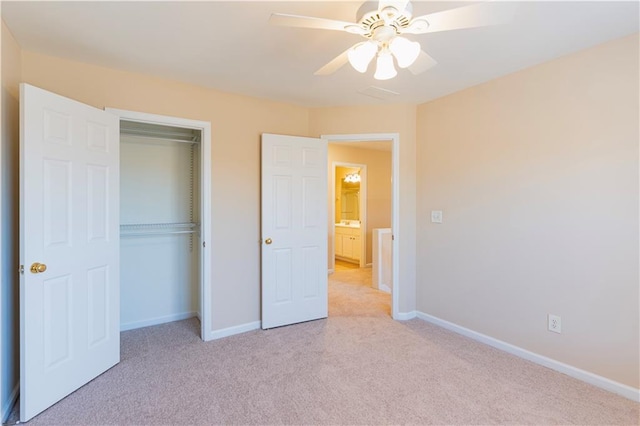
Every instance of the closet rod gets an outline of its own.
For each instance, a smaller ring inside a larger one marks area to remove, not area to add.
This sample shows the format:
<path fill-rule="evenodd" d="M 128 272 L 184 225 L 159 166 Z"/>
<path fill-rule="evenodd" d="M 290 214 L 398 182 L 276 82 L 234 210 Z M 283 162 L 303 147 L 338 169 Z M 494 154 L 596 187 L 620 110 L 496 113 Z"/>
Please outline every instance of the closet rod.
<path fill-rule="evenodd" d="M 148 136 L 133 134 L 121 133 L 121 136 L 150 140 L 162 141 L 182 143 L 191 144 L 196 144 L 201 143 L 198 141 L 191 141 L 176 139 L 166 138 L 159 136 Z"/>
<path fill-rule="evenodd" d="M 191 234 L 199 232 L 195 230 L 186 230 L 184 231 L 151 231 L 145 232 L 125 233 L 121 233 L 120 237 L 146 236 L 157 235 L 162 235 L 185 234 Z"/>
<path fill-rule="evenodd" d="M 181 137 L 190 137 L 194 138 L 198 136 L 191 130 L 199 131 L 200 130 L 193 129 L 189 129 L 185 128 L 184 130 L 189 130 L 185 132 L 155 131 L 150 129 L 141 129 L 135 128 L 121 127 L 121 133 L 147 135 L 151 136 L 168 137 L 176 136 Z"/>
<path fill-rule="evenodd" d="M 161 223 L 144 223 L 122 224 L 120 226 L 121 229 L 146 228 L 154 227 L 155 228 L 180 227 L 194 227 L 199 226 L 199 223 L 193 222 L 163 222 Z"/>

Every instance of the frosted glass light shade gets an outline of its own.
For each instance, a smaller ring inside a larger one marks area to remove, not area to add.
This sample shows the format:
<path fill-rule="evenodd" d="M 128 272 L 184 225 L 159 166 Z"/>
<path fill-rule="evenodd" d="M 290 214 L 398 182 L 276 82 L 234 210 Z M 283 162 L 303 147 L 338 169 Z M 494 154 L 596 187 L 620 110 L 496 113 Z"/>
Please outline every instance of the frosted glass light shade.
<path fill-rule="evenodd" d="M 361 178 L 360 174 L 356 173 L 350 173 L 352 174 L 347 174 L 344 180 L 347 183 L 356 183 L 361 182 Z"/>
<path fill-rule="evenodd" d="M 403 37 L 396 36 L 389 44 L 389 48 L 395 57 L 400 68 L 406 68 L 410 66 L 415 62 L 421 51 L 421 45 L 417 42 L 413 42 Z"/>
<path fill-rule="evenodd" d="M 377 52 L 378 48 L 377 44 L 373 42 L 368 41 L 356 45 L 350 49 L 347 53 L 348 59 L 350 63 L 358 72 L 362 73 L 366 72 L 369 64 L 372 60 Z"/>
<path fill-rule="evenodd" d="M 391 54 L 387 51 L 383 51 L 378 55 L 375 76 L 374 74 L 374 78 L 378 80 L 385 80 L 393 78 L 397 75 L 393 62 L 393 58 Z"/>

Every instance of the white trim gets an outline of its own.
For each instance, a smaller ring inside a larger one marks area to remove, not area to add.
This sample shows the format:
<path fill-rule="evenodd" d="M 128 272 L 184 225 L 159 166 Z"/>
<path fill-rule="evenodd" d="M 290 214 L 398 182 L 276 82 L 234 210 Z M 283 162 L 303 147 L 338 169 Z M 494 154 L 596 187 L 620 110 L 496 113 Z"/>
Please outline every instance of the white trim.
<path fill-rule="evenodd" d="M 211 263 L 210 248 L 212 243 L 211 210 L 211 123 L 204 121 L 131 111 L 108 107 L 104 110 L 120 117 L 120 119 L 164 125 L 170 125 L 201 130 L 202 134 L 200 159 L 201 163 L 201 180 L 200 185 L 202 196 L 201 204 L 200 227 L 201 240 L 206 246 L 201 248 L 200 310 L 201 315 L 201 337 L 205 342 L 212 339 L 212 332 L 210 328 L 212 299 L 211 290 Z"/>
<path fill-rule="evenodd" d="M 393 252 L 392 256 L 393 272 L 392 297 L 391 310 L 393 319 L 398 320 L 400 315 L 399 308 L 400 292 L 404 290 L 399 280 L 399 272 L 401 268 L 400 261 L 401 258 L 399 241 L 401 241 L 399 224 L 400 188 L 400 137 L 399 133 L 374 133 L 370 134 L 349 134 L 321 135 L 321 139 L 325 139 L 331 142 L 346 142 L 391 141 L 392 145 L 392 231 L 393 238 L 392 247 Z"/>
<path fill-rule="evenodd" d="M 456 324 L 422 312 L 416 311 L 417 318 L 470 338 L 503 351 L 551 369 L 600 388 L 617 394 L 634 401 L 640 402 L 640 390 L 598 375 L 561 362 L 480 333 Z"/>
<path fill-rule="evenodd" d="M 211 330 L 211 340 L 218 339 L 259 329 L 261 328 L 261 321 L 257 321 L 248 323 L 217 330 Z"/>
<path fill-rule="evenodd" d="M 14 388 L 7 400 L 3 402 L 1 419 L 3 424 L 11 413 L 11 411 L 16 403 L 19 395 L 19 383 L 17 383 Z"/>
<path fill-rule="evenodd" d="M 104 110 L 126 120 L 131 121 L 143 122 L 151 124 L 169 125 L 179 127 L 197 129 L 202 129 L 208 124 L 210 129 L 210 123 L 205 121 L 196 120 L 178 117 L 168 116 L 156 114 L 140 112 L 109 107 L 105 107 Z"/>
<path fill-rule="evenodd" d="M 380 291 L 382 291 L 390 294 L 392 291 L 390 287 L 385 284 L 381 284 L 378 289 Z"/>
<path fill-rule="evenodd" d="M 396 317 L 394 319 L 401 321 L 405 321 L 410 320 L 416 318 L 416 311 L 409 311 L 411 312 L 402 313 L 398 313 Z"/>
<path fill-rule="evenodd" d="M 197 312 L 183 312 L 185 313 L 174 314 L 150 319 L 141 321 L 137 321 L 128 323 L 121 324 L 120 329 L 121 332 L 135 329 L 145 327 L 157 325 L 175 321 L 177 321 L 195 317 L 199 317 Z"/>

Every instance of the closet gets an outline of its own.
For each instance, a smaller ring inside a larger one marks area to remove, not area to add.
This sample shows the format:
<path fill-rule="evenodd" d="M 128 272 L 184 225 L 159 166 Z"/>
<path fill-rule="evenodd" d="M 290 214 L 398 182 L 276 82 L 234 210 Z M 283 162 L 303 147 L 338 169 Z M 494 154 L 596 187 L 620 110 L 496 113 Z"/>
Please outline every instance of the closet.
<path fill-rule="evenodd" d="M 120 306 L 121 330 L 127 330 L 201 315 L 202 250 L 203 240 L 201 231 L 202 181 L 201 160 L 203 136 L 202 129 L 187 128 L 120 119 Z"/>

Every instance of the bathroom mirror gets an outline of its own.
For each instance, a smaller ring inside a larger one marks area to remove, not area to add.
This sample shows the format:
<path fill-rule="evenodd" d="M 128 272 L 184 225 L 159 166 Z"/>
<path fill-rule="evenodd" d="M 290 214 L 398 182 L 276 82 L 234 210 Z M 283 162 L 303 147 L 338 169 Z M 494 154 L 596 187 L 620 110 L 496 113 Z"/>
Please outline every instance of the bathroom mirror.
<path fill-rule="evenodd" d="M 360 220 L 359 203 L 360 205 L 360 168 L 354 167 L 336 167 L 336 222 L 348 220 Z"/>

